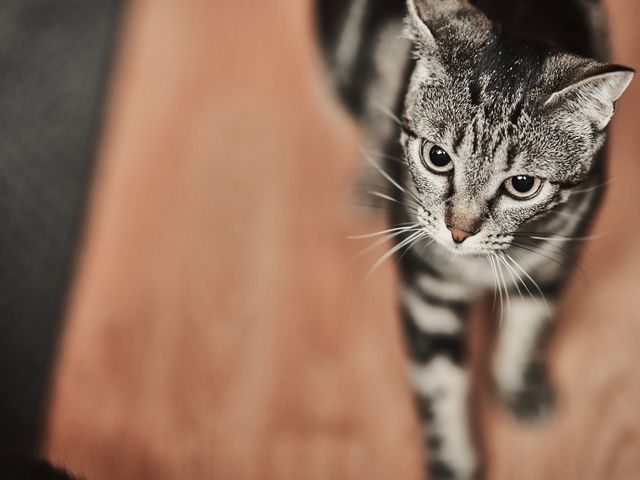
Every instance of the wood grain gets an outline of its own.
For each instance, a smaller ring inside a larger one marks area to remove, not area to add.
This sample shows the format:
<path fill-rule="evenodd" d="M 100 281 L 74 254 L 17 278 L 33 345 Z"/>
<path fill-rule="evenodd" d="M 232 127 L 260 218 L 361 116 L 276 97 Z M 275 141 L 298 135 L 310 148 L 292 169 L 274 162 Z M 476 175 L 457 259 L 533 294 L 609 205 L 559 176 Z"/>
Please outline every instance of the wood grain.
<path fill-rule="evenodd" d="M 376 254 L 353 258 L 364 245 L 345 237 L 382 228 L 382 222 L 361 217 L 349 202 L 349 188 L 359 164 L 358 133 L 327 90 L 313 41 L 310 1 L 135 0 L 128 13 L 95 186 L 71 302 L 52 404 L 47 453 L 52 459 L 92 479 L 393 479 L 419 479 L 420 450 L 395 313 L 395 283 L 390 266 L 363 282 Z M 584 275 L 576 278 L 565 301 L 559 335 L 554 344 L 554 375 L 561 388 L 561 409 L 549 425 L 533 429 L 516 425 L 496 407 L 487 387 L 481 384 L 478 402 L 491 480 L 640 480 L 640 377 L 637 352 L 640 339 L 640 194 L 638 190 L 640 138 L 636 135 L 640 88 L 634 86 L 621 104 L 613 134 L 610 195 L 594 230 L 611 234 L 590 243 L 582 264 Z M 639 5 L 632 0 L 611 0 L 617 58 L 626 64 L 637 63 Z"/>

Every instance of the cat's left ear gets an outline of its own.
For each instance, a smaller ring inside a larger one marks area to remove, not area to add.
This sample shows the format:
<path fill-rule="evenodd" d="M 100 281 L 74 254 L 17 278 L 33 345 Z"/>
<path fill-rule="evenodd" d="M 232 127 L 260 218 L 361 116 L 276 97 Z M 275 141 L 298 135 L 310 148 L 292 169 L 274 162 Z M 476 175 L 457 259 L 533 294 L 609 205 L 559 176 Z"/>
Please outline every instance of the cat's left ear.
<path fill-rule="evenodd" d="M 406 0 L 408 13 L 407 19 L 409 36 L 416 44 L 422 54 L 431 55 L 437 52 L 439 44 L 448 49 L 454 44 L 474 45 L 483 43 L 484 38 L 491 27 L 491 23 L 478 9 L 474 7 L 466 0 Z"/>
<path fill-rule="evenodd" d="M 437 48 L 436 42 L 432 32 L 428 26 L 427 13 L 424 5 L 421 0 L 407 0 L 408 18 L 407 16 L 408 31 L 413 40 L 426 52 L 433 53 Z"/>
<path fill-rule="evenodd" d="M 601 65 L 588 74 L 583 76 L 575 82 L 550 96 L 544 105 L 550 107 L 563 107 L 572 111 L 581 112 L 587 116 L 598 130 L 604 130 L 613 116 L 616 101 L 620 98 L 631 82 L 635 73 L 633 69 L 617 65 Z"/>

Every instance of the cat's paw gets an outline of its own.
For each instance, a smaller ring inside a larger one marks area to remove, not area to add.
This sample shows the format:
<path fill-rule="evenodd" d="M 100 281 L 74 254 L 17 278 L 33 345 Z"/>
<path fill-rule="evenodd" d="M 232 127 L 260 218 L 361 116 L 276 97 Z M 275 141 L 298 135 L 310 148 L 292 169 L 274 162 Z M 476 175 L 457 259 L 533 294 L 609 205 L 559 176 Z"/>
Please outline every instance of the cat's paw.
<path fill-rule="evenodd" d="M 554 412 L 556 404 L 556 397 L 555 390 L 550 380 L 546 366 L 540 363 L 532 363 L 525 372 L 522 384 L 516 389 L 511 389 L 503 385 L 498 382 L 498 390 L 501 398 L 504 404 L 513 415 L 520 420 L 530 423 L 542 423 L 550 419 Z"/>
<path fill-rule="evenodd" d="M 454 473 L 452 469 L 445 463 L 441 461 L 433 461 L 429 464 L 427 480 L 455 480 L 456 478 Z"/>
<path fill-rule="evenodd" d="M 435 460 L 430 463 L 428 469 L 427 480 L 481 480 L 486 477 L 479 471 L 469 475 L 465 474 L 456 473 L 453 468 L 452 468 L 444 462 L 439 460 Z"/>
<path fill-rule="evenodd" d="M 555 408 L 555 395 L 553 387 L 549 384 L 527 386 L 518 392 L 513 392 L 503 397 L 504 403 L 511 413 L 520 420 L 530 423 L 543 423 L 549 420 L 553 415 Z"/>

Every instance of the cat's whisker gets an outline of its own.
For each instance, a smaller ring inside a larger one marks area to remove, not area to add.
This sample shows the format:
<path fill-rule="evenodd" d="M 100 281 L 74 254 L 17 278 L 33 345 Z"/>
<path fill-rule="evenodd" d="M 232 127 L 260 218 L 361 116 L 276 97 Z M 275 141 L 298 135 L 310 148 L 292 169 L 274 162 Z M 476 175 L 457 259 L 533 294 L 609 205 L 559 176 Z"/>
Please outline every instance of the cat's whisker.
<path fill-rule="evenodd" d="M 604 182 L 601 183 L 594 186 L 582 189 L 574 190 L 571 191 L 571 194 L 576 194 L 587 193 L 601 189 L 612 184 L 614 180 L 610 179 L 608 181 Z"/>
<path fill-rule="evenodd" d="M 516 276 L 519 281 L 527 292 L 532 300 L 535 300 L 535 297 L 522 277 L 513 267 L 509 262 L 516 264 L 516 261 L 512 257 L 505 253 L 501 252 L 504 260 L 506 264 L 510 269 Z M 516 282 L 516 288 L 518 285 Z"/>
<path fill-rule="evenodd" d="M 408 208 L 415 212 L 417 212 L 418 205 L 414 205 L 407 203 L 405 203 L 384 193 L 376 191 L 367 191 L 367 195 L 368 194 L 374 197 L 386 200 Z M 408 200 L 412 200 L 409 197 Z"/>
<path fill-rule="evenodd" d="M 559 266 L 563 271 L 568 272 L 577 271 L 583 280 L 587 277 L 583 267 L 579 261 L 579 259 L 571 266 L 559 259 L 536 250 L 533 245 L 526 245 L 516 242 L 512 242 L 511 245 L 519 249 L 530 252 L 550 260 Z M 551 243 L 546 244 L 556 249 L 553 251 L 556 252 L 560 255 L 568 255 L 571 253 L 564 250 L 559 246 Z"/>
<path fill-rule="evenodd" d="M 563 246 L 565 246 L 564 242 L 554 242 L 549 239 L 534 239 L 528 236 L 521 236 L 517 238 L 528 241 L 532 243 L 522 244 L 519 245 L 527 246 L 534 249 L 539 248 L 552 248 L 551 253 L 557 254 L 561 256 L 569 255 L 572 253 Z M 542 244 L 538 243 L 542 241 Z"/>
<path fill-rule="evenodd" d="M 559 241 L 564 242 L 581 241 L 585 241 L 604 238 L 610 235 L 610 232 L 603 232 L 603 233 L 586 236 L 578 237 L 572 237 L 559 235 L 543 236 L 535 234 L 527 235 L 527 232 L 521 232 L 514 235 L 517 236 L 521 236 L 532 239 L 537 240 L 548 241 Z"/>
<path fill-rule="evenodd" d="M 504 314 L 504 303 L 502 287 L 498 271 L 498 266 L 496 258 L 496 254 L 492 253 L 492 266 L 494 273 L 494 278 L 496 287 L 500 302 L 500 307 L 499 324 L 500 326 L 502 322 L 502 318 Z M 494 300 L 495 298 L 495 289 L 494 291 Z"/>
<path fill-rule="evenodd" d="M 505 266 L 509 274 L 521 299 L 525 297 L 520 289 L 518 278 L 521 280 L 513 268 L 506 260 L 501 251 L 497 257 Z"/>
<path fill-rule="evenodd" d="M 398 265 L 402 259 L 410 250 L 412 248 L 419 242 L 423 240 L 428 237 L 428 236 L 425 231 L 425 235 L 422 236 L 413 241 L 410 245 L 407 246 L 398 258 Z M 422 250 L 422 251 L 432 243 L 434 242 L 431 239 L 423 245 Z"/>
<path fill-rule="evenodd" d="M 385 203 L 384 205 L 359 201 L 354 201 L 349 204 L 361 207 L 365 207 L 370 209 L 383 210 L 388 210 L 388 207 Z"/>
<path fill-rule="evenodd" d="M 414 232 L 421 230 L 421 228 L 418 224 L 416 227 L 409 228 L 385 235 L 383 238 L 379 239 L 372 244 L 365 248 L 361 251 L 354 255 L 353 260 L 358 258 L 393 239 L 403 234 Z"/>
<path fill-rule="evenodd" d="M 388 181 L 396 188 L 403 193 L 410 196 L 414 200 L 420 205 L 421 201 L 413 192 L 407 190 L 403 187 L 396 181 L 379 165 L 364 151 L 363 152 L 364 156 L 371 165 Z"/>
<path fill-rule="evenodd" d="M 553 257 L 539 251 L 539 250 L 535 249 L 533 245 L 526 245 L 518 242 L 512 241 L 511 244 L 513 246 L 525 250 L 543 257 L 552 261 L 560 266 L 564 268 L 565 266 L 561 261 Z"/>
<path fill-rule="evenodd" d="M 415 222 L 409 222 L 405 224 L 397 224 L 397 226 L 392 228 L 367 234 L 360 235 L 348 236 L 347 238 L 352 240 L 367 239 L 381 236 L 396 232 L 401 232 L 409 229 L 412 227 L 416 227 L 421 226 Z"/>
<path fill-rule="evenodd" d="M 498 268 L 499 274 L 499 280 L 501 281 L 504 291 L 505 298 L 507 306 L 506 312 L 503 309 L 499 324 L 501 326 L 504 319 L 506 313 L 507 317 L 511 309 L 510 298 L 507 285 L 502 268 L 500 261 L 500 259 L 497 255 L 496 258 L 498 261 L 496 264 Z"/>
<path fill-rule="evenodd" d="M 510 262 L 514 265 L 521 271 L 535 284 L 533 280 L 514 258 L 504 252 L 501 252 L 502 257 L 506 266 L 515 274 L 517 278 L 526 290 L 530 298 L 535 301 L 541 300 L 535 296 L 519 273 L 511 266 Z M 548 313 L 550 313 L 549 306 L 544 295 L 536 284 L 537 289 L 540 293 L 544 306 Z M 516 280 L 514 279 L 516 287 L 522 298 L 524 298 Z"/>
<path fill-rule="evenodd" d="M 495 310 L 497 293 L 497 279 L 496 281 L 497 274 L 493 258 L 495 255 L 494 253 L 490 253 L 487 257 L 487 261 L 488 260 L 492 270 L 492 274 L 494 286 L 493 293 L 493 300 L 491 313 L 493 314 Z"/>
<path fill-rule="evenodd" d="M 374 272 L 390 257 L 398 251 L 404 247 L 409 244 L 422 235 L 426 235 L 425 231 L 419 231 L 414 233 L 392 248 L 379 258 L 366 275 L 365 280 L 369 279 Z"/>
<path fill-rule="evenodd" d="M 407 161 L 406 158 L 402 157 L 398 157 L 382 152 L 374 150 L 366 150 L 369 154 L 377 156 L 377 157 L 389 160 L 406 165 L 407 165 Z"/>
<path fill-rule="evenodd" d="M 381 113 L 382 113 L 388 118 L 393 121 L 399 126 L 402 126 L 402 123 L 398 117 L 390 110 L 379 102 L 374 100 L 371 103 L 372 106 Z"/>
<path fill-rule="evenodd" d="M 422 206 L 416 204 L 416 203 L 411 197 L 404 197 L 408 202 L 404 202 L 386 193 L 374 191 L 366 190 L 364 191 L 356 192 L 356 199 L 350 202 L 351 204 L 378 209 L 388 209 L 388 202 L 394 203 L 403 206 L 416 215 L 421 207 Z M 369 198 L 370 197 L 377 199 L 383 200 L 386 202 L 381 205 L 381 202 L 374 200 L 370 203 L 363 200 L 366 200 L 365 195 Z"/>
<path fill-rule="evenodd" d="M 537 290 L 541 297 L 543 301 L 548 314 L 551 315 L 551 311 L 545 295 L 542 290 L 538 284 L 524 268 L 509 255 L 505 253 L 505 254 L 513 263 L 528 279 L 534 286 Z"/>
<path fill-rule="evenodd" d="M 428 247 L 434 243 L 435 243 L 435 240 L 431 238 L 430 238 L 428 242 L 425 242 L 423 246 L 422 245 L 421 253 L 424 255 L 426 252 L 427 247 Z M 430 236 L 429 235 L 427 231 L 426 230 L 424 231 L 428 234 L 424 236 L 426 237 Z"/>
<path fill-rule="evenodd" d="M 568 212 L 561 210 L 557 209 L 555 210 L 551 210 L 548 215 L 556 215 L 567 218 L 581 220 L 583 217 L 583 215 L 579 215 L 574 213 Z"/>
<path fill-rule="evenodd" d="M 604 233 L 595 235 L 579 237 L 554 236 L 524 235 L 514 235 L 517 237 L 522 239 L 540 242 L 544 242 L 544 246 L 552 248 L 552 253 L 555 253 L 561 256 L 572 256 L 573 254 L 571 247 L 564 247 L 568 244 L 574 242 L 582 242 L 602 238 L 610 235 L 610 231 Z M 536 245 L 526 245 L 514 242 L 513 244 L 522 248 L 530 247 L 534 250 L 530 250 L 554 261 L 561 266 L 564 270 L 568 270 L 568 267 L 560 261 L 549 256 L 543 254 L 535 249 Z M 574 265 L 581 275 L 586 275 L 582 267 L 578 262 Z"/>

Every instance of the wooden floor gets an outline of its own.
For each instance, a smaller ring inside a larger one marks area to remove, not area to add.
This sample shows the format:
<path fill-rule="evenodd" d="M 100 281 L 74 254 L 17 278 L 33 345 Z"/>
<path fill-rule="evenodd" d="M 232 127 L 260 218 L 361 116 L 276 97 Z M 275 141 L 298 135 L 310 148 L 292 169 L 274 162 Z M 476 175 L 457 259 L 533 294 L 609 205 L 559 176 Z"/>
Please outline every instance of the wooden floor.
<path fill-rule="evenodd" d="M 92 479 L 146 479 L 409 480 L 419 478 L 420 451 L 395 312 L 395 283 L 390 265 L 363 281 L 376 255 L 353 257 L 367 244 L 346 239 L 348 235 L 378 230 L 383 223 L 363 217 L 349 199 L 349 188 L 359 164 L 358 132 L 335 103 L 325 85 L 312 36 L 311 1 L 195 0 L 132 0 L 124 30 L 83 249 L 80 256 L 54 394 L 47 451 L 51 458 Z M 640 79 L 621 102 L 612 134 L 610 195 L 594 232 L 608 234 L 591 242 L 564 305 L 559 335 L 554 343 L 554 376 L 561 389 L 561 408 L 549 425 L 532 429 L 515 424 L 497 408 L 482 381 L 477 406 L 492 480 L 640 480 L 640 137 L 639 133 Z M 640 66 L 640 1 L 610 0 L 616 60 Z M 483 318 L 477 318 L 474 330 L 483 331 Z"/>

